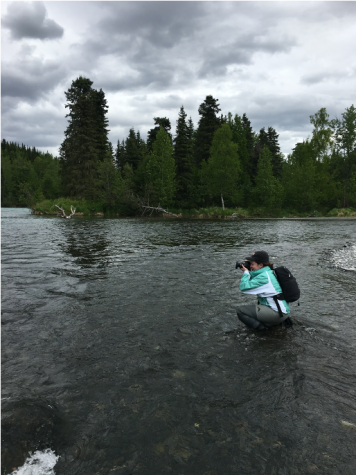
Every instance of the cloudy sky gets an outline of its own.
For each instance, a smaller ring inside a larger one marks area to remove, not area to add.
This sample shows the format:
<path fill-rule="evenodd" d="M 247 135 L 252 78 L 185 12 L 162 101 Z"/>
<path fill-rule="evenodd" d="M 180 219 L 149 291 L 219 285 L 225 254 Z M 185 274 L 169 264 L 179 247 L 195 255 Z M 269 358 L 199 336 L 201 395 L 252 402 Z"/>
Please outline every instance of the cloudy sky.
<path fill-rule="evenodd" d="M 255 131 L 272 125 L 279 134 L 283 153 L 290 153 L 295 143 L 311 135 L 310 115 L 325 107 L 332 118 L 338 116 L 348 107 L 355 103 L 356 79 L 356 2 L 133 2 L 40 2 L 2 1 L 2 138 L 31 146 L 57 154 L 67 125 L 64 92 L 79 75 L 91 78 L 94 88 L 104 90 L 109 106 L 110 140 L 115 144 L 125 138 L 132 126 L 145 138 L 155 116 L 169 117 L 174 134 L 179 107 L 183 105 L 196 126 L 199 119 L 198 108 L 208 94 L 218 99 L 223 113 L 246 113 Z"/>

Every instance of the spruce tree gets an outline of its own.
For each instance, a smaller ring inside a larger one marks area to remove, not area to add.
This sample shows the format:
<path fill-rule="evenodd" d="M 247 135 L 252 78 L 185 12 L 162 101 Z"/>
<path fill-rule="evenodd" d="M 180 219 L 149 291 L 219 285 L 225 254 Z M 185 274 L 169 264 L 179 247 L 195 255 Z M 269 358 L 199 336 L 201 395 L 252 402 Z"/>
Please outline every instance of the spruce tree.
<path fill-rule="evenodd" d="M 124 141 L 123 139 L 121 143 L 118 139 L 115 153 L 115 163 L 116 167 L 118 170 L 122 170 L 125 163 L 125 146 Z"/>
<path fill-rule="evenodd" d="M 252 156 L 254 147 L 254 135 L 251 124 L 250 120 L 247 117 L 245 112 L 242 117 L 242 127 L 243 127 L 245 131 L 246 143 L 247 150 L 250 157 Z"/>
<path fill-rule="evenodd" d="M 208 161 L 210 153 L 210 148 L 213 141 L 214 134 L 221 124 L 220 118 L 216 116 L 221 110 L 218 103 L 218 99 L 214 99 L 212 95 L 208 95 L 202 104 L 200 105 L 198 110 L 200 117 L 196 133 L 195 150 L 195 163 L 198 168 L 200 168 L 203 161 Z"/>
<path fill-rule="evenodd" d="M 242 194 L 241 199 L 243 204 L 247 204 L 247 199 L 251 192 L 252 186 L 250 178 L 250 154 L 248 150 L 247 143 L 247 131 L 243 124 L 242 118 L 236 113 L 233 119 L 231 113 L 228 114 L 228 122 L 232 131 L 232 141 L 238 145 L 238 150 L 240 163 L 241 167 L 240 178 L 238 185 L 239 191 L 240 189 Z"/>
<path fill-rule="evenodd" d="M 62 167 L 63 192 L 69 196 L 96 200 L 101 196 L 99 170 L 99 163 L 105 159 L 108 148 L 108 134 L 106 117 L 107 111 L 105 96 L 102 90 L 98 92 L 91 87 L 93 83 L 90 79 L 81 77 L 73 81 L 71 86 L 65 94 L 67 101 L 66 107 L 70 111 L 67 115 L 69 124 L 65 132 L 65 138 L 60 148 L 60 155 Z"/>
<path fill-rule="evenodd" d="M 138 166 L 140 159 L 139 147 L 138 147 L 136 134 L 134 128 L 130 128 L 129 135 L 125 141 L 125 163 L 127 163 L 132 166 L 133 170 L 135 170 Z"/>
<path fill-rule="evenodd" d="M 241 168 L 241 178 L 243 182 L 249 182 L 249 152 L 247 146 L 246 130 L 243 125 L 241 117 L 236 113 L 233 119 L 230 112 L 228 118 L 228 123 L 231 129 L 232 133 L 232 141 L 238 145 L 239 156 L 240 160 Z"/>
<path fill-rule="evenodd" d="M 137 130 L 136 137 L 136 142 L 138 150 L 138 167 L 143 160 L 144 160 L 148 153 L 147 145 L 143 138 L 142 140 L 139 130 L 138 132 Z"/>
<path fill-rule="evenodd" d="M 279 136 L 274 128 L 268 126 L 267 137 L 268 141 L 267 144 L 272 156 L 272 163 L 273 173 L 276 178 L 281 178 L 282 174 L 284 159 L 284 155 L 281 153 L 279 144 L 278 139 Z"/>
<path fill-rule="evenodd" d="M 280 178 L 282 174 L 282 170 L 284 158 L 283 154 L 281 154 L 278 139 L 279 136 L 273 127 L 269 127 L 267 133 L 264 127 L 260 130 L 258 138 L 258 142 L 255 146 L 255 153 L 258 157 L 266 145 L 271 153 L 272 159 L 272 163 L 273 173 L 275 177 Z"/>
<path fill-rule="evenodd" d="M 258 141 L 261 147 L 261 151 L 265 145 L 266 146 L 269 148 L 268 134 L 267 133 L 265 130 L 265 127 L 261 128 L 260 130 L 258 138 Z"/>
<path fill-rule="evenodd" d="M 160 127 L 164 127 L 163 128 L 170 138 L 170 139 L 172 143 L 172 137 L 170 133 L 171 128 L 171 124 L 169 119 L 165 117 L 164 118 L 158 117 L 154 117 L 155 125 L 155 127 L 149 130 L 147 136 L 147 145 L 148 151 L 152 152 L 153 148 L 153 143 L 155 142 L 158 132 L 160 129 Z"/>
<path fill-rule="evenodd" d="M 139 131 L 136 134 L 134 128 L 131 128 L 128 136 L 125 141 L 120 144 L 118 143 L 116 151 L 116 162 L 119 163 L 120 161 L 120 170 L 127 162 L 135 172 L 147 153 L 147 149 L 145 141 L 141 137 Z"/>
<path fill-rule="evenodd" d="M 181 106 L 177 122 L 176 133 L 174 141 L 174 155 L 176 167 L 176 175 L 177 191 L 176 200 L 179 206 L 186 207 L 189 203 L 193 177 L 193 173 L 192 168 L 193 164 L 192 147 L 192 141 L 194 130 L 191 118 L 188 126 L 186 120 L 187 114 L 186 114 L 183 106 Z"/>
<path fill-rule="evenodd" d="M 175 191 L 175 164 L 173 154 L 173 147 L 169 136 L 162 126 L 158 132 L 156 140 L 153 145 L 153 151 L 150 156 L 148 161 L 147 168 L 148 179 L 151 187 L 151 193 L 150 202 L 156 205 L 167 206 L 172 203 Z"/>
<path fill-rule="evenodd" d="M 257 166 L 259 155 L 262 149 L 255 150 L 256 139 L 250 121 L 247 117 L 245 112 L 242 117 L 242 125 L 244 129 L 245 133 L 246 142 L 246 146 L 249 158 L 248 161 L 248 168 L 247 166 L 249 176 L 252 184 L 254 183 L 257 170 Z"/>
<path fill-rule="evenodd" d="M 105 97 L 105 93 L 100 89 L 99 91 L 93 90 L 94 111 L 95 125 L 95 131 L 97 144 L 96 147 L 99 161 L 103 161 L 106 157 L 107 152 L 110 147 L 110 143 L 108 139 L 108 132 L 109 134 L 108 125 L 109 122 L 106 116 L 108 109 L 107 101 Z"/>

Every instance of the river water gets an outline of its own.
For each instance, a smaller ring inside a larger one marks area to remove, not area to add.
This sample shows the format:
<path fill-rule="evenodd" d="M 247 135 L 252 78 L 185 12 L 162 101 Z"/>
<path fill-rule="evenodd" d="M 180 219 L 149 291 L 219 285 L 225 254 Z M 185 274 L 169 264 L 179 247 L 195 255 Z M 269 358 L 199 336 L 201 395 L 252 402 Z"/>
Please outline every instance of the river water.
<path fill-rule="evenodd" d="M 356 471 L 356 378 L 355 374 L 356 326 L 356 278 L 355 267 L 356 221 L 351 219 L 323 220 L 247 220 L 239 221 L 205 220 L 80 218 L 69 220 L 31 215 L 27 209 L 2 209 L 2 367 L 3 475 L 20 468 L 31 451 L 56 457 L 47 472 L 39 471 L 33 461 L 31 474 L 54 473 L 58 475 L 175 474 L 179 475 L 326 474 L 354 475 Z M 274 264 L 287 266 L 296 275 L 301 289 L 300 306 L 291 304 L 293 328 L 276 327 L 264 333 L 254 333 L 237 321 L 236 306 L 255 302 L 255 298 L 238 292 L 241 271 L 235 270 L 235 262 L 260 249 L 268 251 Z"/>

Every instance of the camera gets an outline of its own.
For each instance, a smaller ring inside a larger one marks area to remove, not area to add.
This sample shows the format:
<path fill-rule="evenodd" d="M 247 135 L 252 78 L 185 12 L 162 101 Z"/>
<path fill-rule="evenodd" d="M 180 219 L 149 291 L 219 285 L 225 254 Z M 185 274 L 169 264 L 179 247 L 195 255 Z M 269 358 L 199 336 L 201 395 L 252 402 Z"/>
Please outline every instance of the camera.
<path fill-rule="evenodd" d="M 250 265 L 251 265 L 250 261 L 246 261 L 248 260 L 245 261 L 241 263 L 237 261 L 236 264 L 236 265 L 235 269 L 240 268 L 241 270 L 242 266 L 242 265 L 248 270 L 250 270 Z"/>

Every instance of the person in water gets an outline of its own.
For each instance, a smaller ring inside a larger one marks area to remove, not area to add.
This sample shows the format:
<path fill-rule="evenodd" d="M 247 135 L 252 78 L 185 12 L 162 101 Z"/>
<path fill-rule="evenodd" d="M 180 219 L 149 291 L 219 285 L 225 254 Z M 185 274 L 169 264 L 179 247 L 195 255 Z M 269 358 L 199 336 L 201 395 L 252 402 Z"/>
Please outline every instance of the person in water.
<path fill-rule="evenodd" d="M 257 251 L 251 256 L 245 259 L 251 263 L 251 270 L 246 269 L 244 265 L 241 266 L 243 273 L 240 284 L 240 289 L 243 293 L 248 294 L 257 295 L 258 301 L 258 305 L 245 305 L 237 308 L 237 313 L 239 320 L 249 327 L 256 330 L 263 330 L 271 326 L 280 324 L 289 318 L 290 311 L 288 303 L 284 300 L 278 300 L 283 317 L 281 317 L 273 297 L 281 293 L 282 290 L 272 270 L 274 265 L 269 262 L 269 256 L 267 252 L 263 251 Z"/>

